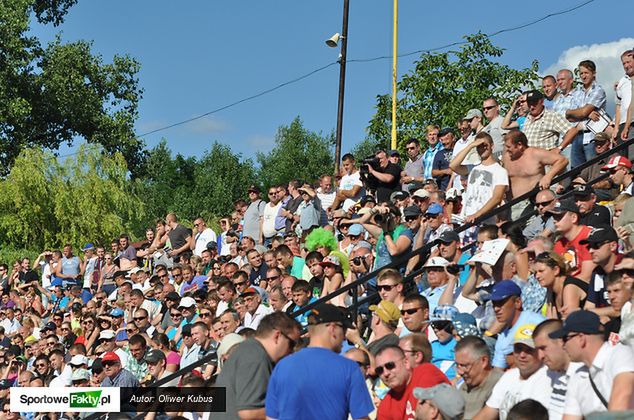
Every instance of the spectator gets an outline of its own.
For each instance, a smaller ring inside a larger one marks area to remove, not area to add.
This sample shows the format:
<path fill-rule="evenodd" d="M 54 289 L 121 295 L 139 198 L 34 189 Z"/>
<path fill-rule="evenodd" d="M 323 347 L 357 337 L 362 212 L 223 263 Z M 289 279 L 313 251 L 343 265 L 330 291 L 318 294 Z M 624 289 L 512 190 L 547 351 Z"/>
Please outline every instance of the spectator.
<path fill-rule="evenodd" d="M 524 124 L 523 132 L 527 135 L 527 146 L 560 152 L 566 149 L 572 142 L 578 132 L 578 127 L 568 122 L 564 116 L 553 110 L 544 109 L 544 97 L 542 93 L 536 90 L 531 90 L 526 93 L 526 98 L 529 110 L 529 113 Z M 561 142 L 558 140 L 562 138 Z"/>
<path fill-rule="evenodd" d="M 535 260 L 535 276 L 540 285 L 548 291 L 547 296 L 547 302 L 546 315 L 550 318 L 556 318 L 561 319 L 566 317 L 574 311 L 583 308 L 587 298 L 588 286 L 586 282 L 577 278 L 568 275 L 568 265 L 563 256 L 554 252 L 545 252 L 538 255 Z"/>
<path fill-rule="evenodd" d="M 528 241 L 538 236 L 548 237 L 552 236 L 555 231 L 555 226 L 554 221 L 550 212 L 554 207 L 556 203 L 556 195 L 551 189 L 539 191 L 535 197 L 535 206 L 538 214 L 527 225 L 523 230 L 523 234 Z"/>
<path fill-rule="evenodd" d="M 612 219 L 610 212 L 607 207 L 598 204 L 594 189 L 589 185 L 582 184 L 574 187 L 573 193 L 576 203 L 579 208 L 580 220 L 580 224 L 590 226 L 611 225 Z"/>
<path fill-rule="evenodd" d="M 584 310 L 580 310 L 573 313 L 565 320 L 561 329 L 551 332 L 548 337 L 555 339 L 562 339 L 564 343 L 564 348 L 573 362 L 581 362 L 585 365 L 578 369 L 569 380 L 564 411 L 564 415 L 570 418 L 580 418 L 594 412 L 627 410 L 632 408 L 631 398 L 634 387 L 634 355 L 629 347 L 619 344 L 613 346 L 605 341 L 604 332 L 597 314 Z"/>
<path fill-rule="evenodd" d="M 124 368 L 122 368 L 120 359 L 116 353 L 108 352 L 102 356 L 101 361 L 106 377 L 101 384 L 102 387 L 137 387 L 141 385 L 138 380 L 134 375 Z"/>
<path fill-rule="evenodd" d="M 173 259 L 174 263 L 178 263 L 182 261 L 188 260 L 191 255 L 191 248 L 190 246 L 192 233 L 191 229 L 179 224 L 176 215 L 173 213 L 169 213 L 166 217 L 166 222 L 170 229 L 167 235 L 168 235 L 171 246 L 171 249 L 167 255 Z"/>
<path fill-rule="evenodd" d="M 348 320 L 338 308 L 328 304 L 323 304 L 314 309 L 309 318 L 309 346 L 283 359 L 275 366 L 269 382 L 266 397 L 266 417 L 279 418 L 286 415 L 290 418 L 345 418 L 349 415 L 353 418 L 364 418 L 374 410 L 364 379 L 356 363 L 339 355 L 341 351 L 346 328 L 351 326 Z M 295 335 L 281 334 L 288 339 L 288 352 L 292 349 L 299 338 L 299 330 Z M 321 395 L 320 400 L 328 404 L 312 404 L 315 395 Z M 296 375 L 300 370 L 303 375 Z"/>
<path fill-rule="evenodd" d="M 377 162 L 377 165 L 367 165 L 368 170 L 368 174 L 371 190 L 375 190 L 376 198 L 379 203 L 384 202 L 388 202 L 391 194 L 398 188 L 400 184 L 401 168 L 388 160 L 388 156 L 386 150 L 380 150 L 374 155 Z"/>
<path fill-rule="evenodd" d="M 196 234 L 191 237 L 190 247 L 193 251 L 193 255 L 202 256 L 203 251 L 207 250 L 207 245 L 211 242 L 217 242 L 217 236 L 215 232 L 210 228 L 206 224 L 202 217 L 197 217 L 193 222 L 196 230 Z"/>
<path fill-rule="evenodd" d="M 484 100 L 483 105 L 483 111 L 484 115 L 488 121 L 488 123 L 481 131 L 490 135 L 493 141 L 493 153 L 496 158 L 501 157 L 504 149 L 504 145 L 503 136 L 506 132 L 501 126 L 503 122 L 503 117 L 500 116 L 500 107 L 496 99 L 491 97 Z"/>
<path fill-rule="evenodd" d="M 616 97 L 615 122 L 617 129 L 612 137 L 613 140 L 617 139 L 624 141 L 634 136 L 632 129 L 632 120 L 629 112 L 632 102 L 632 86 L 631 79 L 634 75 L 634 50 L 627 50 L 621 54 L 621 60 L 625 74 L 619 81 L 615 89 Z M 634 151 L 633 146 L 629 146 L 626 157 L 634 158 Z M 622 151 L 621 155 L 625 155 Z"/>
<path fill-rule="evenodd" d="M 409 359 L 410 365 L 414 368 L 425 363 L 430 363 L 432 359 L 432 348 L 430 342 L 424 334 L 420 333 L 412 333 L 399 339 L 399 346 L 405 354 L 405 357 Z"/>
<path fill-rule="evenodd" d="M 402 337 L 408 336 L 412 333 L 427 333 L 427 328 L 429 324 L 429 303 L 426 297 L 418 294 L 411 294 L 404 298 L 400 311 L 404 326 L 401 330 L 400 335 Z"/>
<path fill-rule="evenodd" d="M 619 189 L 610 178 L 595 182 L 592 186 L 599 201 L 612 201 L 619 193 Z M 572 184 L 586 183 L 599 177 L 602 173 L 602 168 L 608 164 L 610 158 L 604 158 L 585 168 L 581 172 L 577 178 L 573 179 Z M 605 133 L 596 133 L 592 141 L 596 155 L 602 155 L 610 149 L 611 145 L 610 137 Z"/>
<path fill-rule="evenodd" d="M 398 307 L 392 302 L 383 299 L 378 305 L 370 305 L 369 309 L 372 314 L 372 318 L 370 326 L 373 333 L 373 340 L 368 344 L 367 349 L 370 354 L 374 356 L 384 347 L 398 345 L 399 341 L 399 337 L 395 333 L 400 317 L 400 313 Z"/>
<path fill-rule="evenodd" d="M 431 324 L 436 340 L 431 341 L 432 353 L 432 358 L 431 362 L 443 372 L 451 381 L 456 377 L 455 365 L 455 348 L 457 341 L 454 339 L 453 318 L 459 312 L 454 306 L 444 304 L 436 306 L 431 317 Z"/>
<path fill-rule="evenodd" d="M 244 321 L 244 327 L 256 330 L 262 318 L 267 315 L 273 312 L 269 307 L 262 304 L 261 301 L 261 297 L 258 291 L 254 287 L 249 287 L 239 296 L 245 300 L 247 311 Z"/>
<path fill-rule="evenodd" d="M 433 164 L 436 153 L 442 148 L 442 144 L 438 140 L 438 134 L 440 130 L 439 126 L 433 125 L 428 125 L 426 128 L 426 138 L 428 146 L 427 150 L 423 153 L 423 175 L 425 180 L 429 180 L 433 178 L 432 173 Z M 410 188 L 410 193 L 412 192 Z"/>
<path fill-rule="evenodd" d="M 455 139 L 455 135 L 452 128 L 447 127 L 438 132 L 438 137 L 443 147 L 435 155 L 433 163 L 432 175 L 434 178 L 440 190 L 444 191 L 453 186 L 453 179 L 454 175 L 449 166 L 452 159 L 453 149 Z"/>
<path fill-rule="evenodd" d="M 554 76 L 550 75 L 547 75 L 542 78 L 542 90 L 545 98 L 544 102 L 546 109 L 552 109 L 555 101 L 560 95 L 560 94 L 557 88 L 557 82 Z"/>
<path fill-rule="evenodd" d="M 549 412 L 540 402 L 530 398 L 519 402 L 510 409 L 506 420 L 549 420 Z"/>
<path fill-rule="evenodd" d="M 340 180 L 335 199 L 331 207 L 332 212 L 341 206 L 343 210 L 347 212 L 353 205 L 357 204 L 362 197 L 364 192 L 359 170 L 357 169 L 355 159 L 353 155 L 348 153 L 342 157 L 342 168 L 343 172 Z"/>
<path fill-rule="evenodd" d="M 630 196 L 634 196 L 634 176 L 632 173 L 632 163 L 627 159 L 621 156 L 613 156 L 606 165 L 602 167 L 602 171 L 609 171 L 611 179 L 614 185 L 621 188 L 621 193 L 629 194 Z"/>
<path fill-rule="evenodd" d="M 418 401 L 416 409 L 416 418 L 423 420 L 445 420 L 462 419 L 464 414 L 465 402 L 461 394 L 454 388 L 447 384 L 442 383 L 428 388 L 415 388 L 413 391 L 414 396 Z"/>
<path fill-rule="evenodd" d="M 591 231 L 590 227 L 580 224 L 580 214 L 579 207 L 570 199 L 558 201 L 551 211 L 555 224 L 556 231 L 560 234 L 560 238 L 555 242 L 554 250 L 557 254 L 562 255 L 567 262 L 570 268 L 570 275 L 577 277 L 585 281 L 589 281 L 591 277 L 592 272 L 596 266 L 586 245 L 581 242 L 587 238 Z"/>
<path fill-rule="evenodd" d="M 263 240 L 262 245 L 269 247 L 271 245 L 273 240 L 279 233 L 276 227 L 276 219 L 282 204 L 280 200 L 282 198 L 278 195 L 278 191 L 275 186 L 271 186 L 268 191 L 269 202 L 265 204 L 262 214 L 262 223 L 261 227 Z"/>
<path fill-rule="evenodd" d="M 421 151 L 420 143 L 418 139 L 412 137 L 406 141 L 405 146 L 407 152 L 408 158 L 403 171 L 401 174 L 401 182 L 403 186 L 403 190 L 409 192 L 413 182 L 418 182 L 422 183 L 425 179 L 423 175 L 423 155 Z"/>
<path fill-rule="evenodd" d="M 262 239 L 262 228 L 264 208 L 266 204 L 260 197 L 261 192 L 259 187 L 255 185 L 251 185 L 247 190 L 250 202 L 244 214 L 243 237 L 248 236 L 254 239 L 259 244 L 263 244 Z"/>

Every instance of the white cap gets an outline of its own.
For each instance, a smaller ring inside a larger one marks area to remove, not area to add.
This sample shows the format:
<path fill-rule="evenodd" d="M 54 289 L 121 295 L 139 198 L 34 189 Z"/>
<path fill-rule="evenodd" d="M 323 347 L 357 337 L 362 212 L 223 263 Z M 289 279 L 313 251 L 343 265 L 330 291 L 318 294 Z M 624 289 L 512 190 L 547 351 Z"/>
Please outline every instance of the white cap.
<path fill-rule="evenodd" d="M 179 307 L 183 307 L 188 308 L 192 307 L 196 305 L 196 301 L 191 297 L 183 297 L 180 301 Z"/>
<path fill-rule="evenodd" d="M 88 365 L 88 359 L 86 356 L 78 354 L 78 355 L 73 356 L 70 361 L 69 364 L 75 366 Z"/>
<path fill-rule="evenodd" d="M 104 330 L 100 332 L 99 336 L 99 340 L 104 339 L 110 340 L 116 336 L 115 332 L 112 330 Z"/>
<path fill-rule="evenodd" d="M 441 257 L 431 257 L 433 258 L 429 258 L 424 267 L 446 267 L 451 263 L 445 259 Z"/>
<path fill-rule="evenodd" d="M 132 268 L 129 272 L 131 274 L 135 274 L 141 271 L 143 271 L 142 269 L 138 267 L 136 267 Z"/>
<path fill-rule="evenodd" d="M 430 193 L 426 190 L 421 188 L 417 190 L 412 194 L 412 197 L 424 198 L 428 198 L 430 197 Z"/>

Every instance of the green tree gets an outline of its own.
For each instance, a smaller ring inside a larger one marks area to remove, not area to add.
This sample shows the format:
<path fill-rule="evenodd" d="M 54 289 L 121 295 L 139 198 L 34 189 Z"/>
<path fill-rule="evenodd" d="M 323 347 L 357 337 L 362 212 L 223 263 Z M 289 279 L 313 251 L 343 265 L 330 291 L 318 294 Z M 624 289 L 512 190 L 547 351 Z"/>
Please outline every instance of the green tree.
<path fill-rule="evenodd" d="M 324 136 L 320 133 L 310 131 L 304 127 L 300 118 L 296 117 L 289 126 L 279 126 L 275 141 L 275 147 L 267 154 L 258 152 L 256 156 L 259 165 L 258 178 L 263 187 L 267 188 L 272 185 L 284 184 L 295 178 L 310 182 L 315 181 L 321 174 L 332 174 L 334 170 L 334 157 L 333 153 L 334 139 L 334 133 Z"/>
<path fill-rule="evenodd" d="M 129 232 L 144 215 L 144 204 L 132 191 L 128 169 L 122 155 L 118 153 L 113 155 L 103 154 L 103 147 L 81 146 L 76 155 L 61 163 L 50 153 L 35 149 L 26 149 L 20 154 L 8 176 L 0 182 L 0 243 L 13 247 L 40 250 L 46 247 L 58 247 L 67 242 L 77 246 L 89 242 L 106 243 L 123 232 Z"/>
<path fill-rule="evenodd" d="M 137 74 L 139 70 L 139 63 L 127 56 L 115 56 L 110 64 L 105 64 L 101 56 L 92 54 L 90 42 L 80 41 L 63 44 L 59 38 L 43 47 L 38 39 L 28 33 L 32 15 L 42 24 L 62 24 L 65 13 L 77 0 L 5 0 L 0 3 L 0 112 L 0 157 L 5 164 L 0 174 L 6 175 L 15 159 L 23 149 L 40 147 L 55 151 L 64 143 L 71 143 L 77 136 L 89 142 L 101 144 L 109 154 L 119 152 L 124 155 L 133 174 L 141 173 L 144 161 L 143 142 L 135 136 L 133 124 L 138 115 L 137 108 L 142 91 L 138 86 Z"/>
<path fill-rule="evenodd" d="M 399 148 L 410 136 L 425 140 L 425 127 L 430 124 L 454 127 L 470 108 L 481 108 L 483 100 L 493 95 L 502 106 L 509 105 L 518 93 L 538 80 L 538 63 L 534 60 L 531 67 L 518 70 L 491 60 L 503 56 L 503 49 L 495 46 L 487 36 L 481 33 L 465 36 L 466 42 L 459 51 L 423 54 L 412 72 L 405 74 L 398 83 L 397 128 L 397 136 Z M 368 127 L 368 139 L 386 146 L 391 138 L 391 95 L 379 95 L 377 99 L 377 110 Z"/>

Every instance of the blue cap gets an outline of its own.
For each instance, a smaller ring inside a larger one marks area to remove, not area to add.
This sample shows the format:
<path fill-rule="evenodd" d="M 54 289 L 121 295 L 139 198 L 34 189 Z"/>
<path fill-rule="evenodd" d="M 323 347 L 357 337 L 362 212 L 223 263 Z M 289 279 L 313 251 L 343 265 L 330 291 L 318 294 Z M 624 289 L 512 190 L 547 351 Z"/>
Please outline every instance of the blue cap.
<path fill-rule="evenodd" d="M 549 334 L 549 337 L 555 339 L 564 337 L 571 333 L 582 333 L 592 335 L 597 334 L 603 334 L 603 329 L 598 315 L 593 312 L 585 310 L 578 310 L 573 312 L 564 320 L 562 328 L 554 331 Z"/>
<path fill-rule="evenodd" d="M 430 317 L 430 321 L 452 321 L 457 314 L 459 314 L 458 310 L 455 306 L 446 304 L 442 304 L 437 306 L 434 310 L 432 316 Z"/>
<path fill-rule="evenodd" d="M 82 249 L 82 251 L 84 251 L 88 250 L 93 249 L 95 248 L 94 244 L 91 243 L 87 243 Z"/>
<path fill-rule="evenodd" d="M 122 309 L 118 308 L 114 308 L 110 313 L 111 316 L 116 317 L 120 317 L 124 315 L 124 311 Z"/>
<path fill-rule="evenodd" d="M 399 156 L 400 158 L 400 152 L 397 150 L 392 149 L 394 150 L 389 150 L 388 152 L 388 156 Z"/>
<path fill-rule="evenodd" d="M 516 283 L 511 280 L 503 280 L 493 286 L 492 292 L 489 299 L 494 302 L 503 300 L 511 296 L 521 296 L 521 289 Z"/>
<path fill-rule="evenodd" d="M 358 236 L 364 233 L 364 229 L 362 225 L 357 223 L 358 224 L 354 224 L 349 227 L 348 234 L 350 236 Z"/>
<path fill-rule="evenodd" d="M 438 215 L 443 213 L 443 206 L 438 203 L 432 203 L 428 208 L 426 212 L 426 214 Z"/>

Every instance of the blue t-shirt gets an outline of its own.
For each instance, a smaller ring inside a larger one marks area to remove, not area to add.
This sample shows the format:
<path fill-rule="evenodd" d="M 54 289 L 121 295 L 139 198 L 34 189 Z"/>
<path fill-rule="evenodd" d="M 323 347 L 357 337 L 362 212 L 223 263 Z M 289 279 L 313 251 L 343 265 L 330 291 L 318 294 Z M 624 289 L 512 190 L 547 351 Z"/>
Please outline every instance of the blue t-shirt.
<path fill-rule="evenodd" d="M 393 256 L 389 253 L 384 236 L 380 236 L 377 241 L 376 250 L 375 269 L 380 268 L 388 264 L 392 261 Z M 395 243 L 401 236 L 407 236 L 410 240 L 410 247 L 401 254 L 404 255 L 411 251 L 411 245 L 413 242 L 414 236 L 412 231 L 408 228 L 403 225 L 398 225 L 390 235 Z"/>
<path fill-rule="evenodd" d="M 204 283 L 205 280 L 207 280 L 207 276 L 199 275 L 201 276 L 194 276 L 190 282 L 183 282 L 180 289 L 180 295 L 182 296 L 186 293 L 191 289 L 200 290 L 206 289 L 206 285 Z"/>
<path fill-rule="evenodd" d="M 455 349 L 457 342 L 453 337 L 451 340 L 444 344 L 437 340 L 436 340 L 431 343 L 432 353 L 432 358 L 431 362 L 447 376 L 450 380 L 454 379 L 456 375 L 455 366 Z"/>
<path fill-rule="evenodd" d="M 356 363 L 328 349 L 317 347 L 308 347 L 282 359 L 275 367 L 270 378 L 265 403 L 267 416 L 280 420 L 294 420 L 298 419 L 309 420 L 346 420 L 349 414 L 354 418 L 366 417 L 374 410 L 370 396 L 360 369 Z"/>
<path fill-rule="evenodd" d="M 518 328 L 527 324 L 532 324 L 537 325 L 546 319 L 542 315 L 535 313 L 526 311 L 522 311 L 516 323 L 510 329 L 508 328 L 499 334 L 496 342 L 492 365 L 499 368 L 506 368 L 508 367 L 505 356 L 513 352 L 513 342 L 515 334 Z"/>

